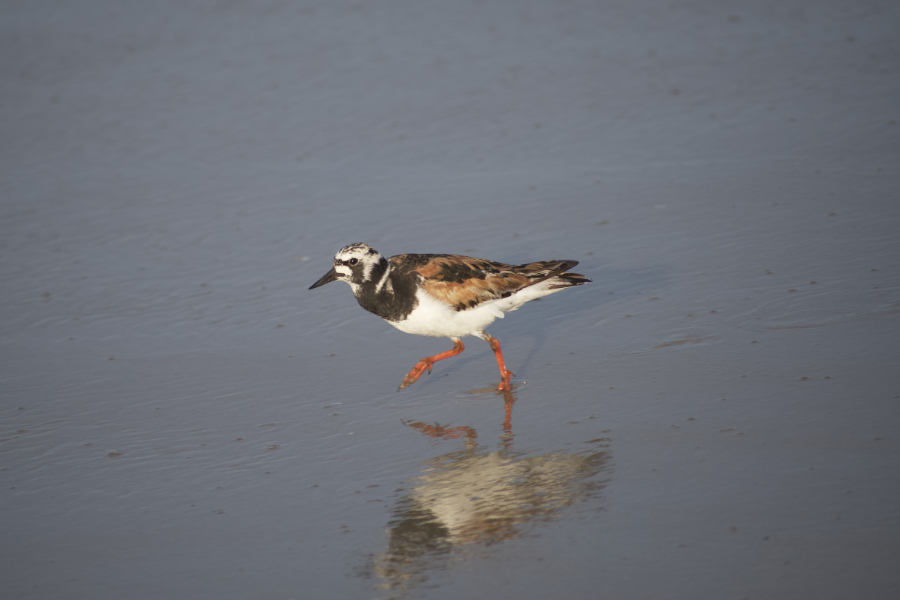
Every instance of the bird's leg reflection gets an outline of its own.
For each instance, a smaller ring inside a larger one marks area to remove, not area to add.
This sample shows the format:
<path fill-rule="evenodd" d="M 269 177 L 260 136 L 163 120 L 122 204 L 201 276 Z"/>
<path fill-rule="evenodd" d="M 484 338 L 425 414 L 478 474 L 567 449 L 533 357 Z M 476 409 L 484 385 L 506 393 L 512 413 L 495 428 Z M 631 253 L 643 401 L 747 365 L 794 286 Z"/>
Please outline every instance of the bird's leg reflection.
<path fill-rule="evenodd" d="M 513 404 L 517 400 L 511 389 L 507 389 L 502 392 L 504 399 L 505 416 L 503 424 L 503 434 L 501 434 L 500 438 L 507 449 L 511 447 L 513 439 L 512 424 L 511 425 Z"/>
<path fill-rule="evenodd" d="M 413 428 L 430 437 L 438 439 L 456 439 L 465 436 L 467 439 L 467 446 L 474 447 L 477 435 L 476 430 L 472 427 L 468 426 L 448 427 L 441 425 L 436 422 L 432 425 L 421 422 L 403 421 L 403 424 Z"/>
<path fill-rule="evenodd" d="M 456 439 L 465 436 L 467 441 L 467 447 L 473 448 L 476 444 L 477 433 L 474 427 L 466 426 L 449 427 L 438 423 L 431 424 L 411 421 L 402 421 L 404 425 L 411 427 L 432 438 L 445 440 Z M 513 440 L 512 423 L 512 411 L 516 398 L 512 390 L 508 389 L 497 393 L 503 395 L 504 401 L 504 411 L 503 432 L 500 436 L 505 448 L 510 449 Z M 476 390 L 471 393 L 479 393 L 483 391 L 495 391 L 491 390 Z"/>

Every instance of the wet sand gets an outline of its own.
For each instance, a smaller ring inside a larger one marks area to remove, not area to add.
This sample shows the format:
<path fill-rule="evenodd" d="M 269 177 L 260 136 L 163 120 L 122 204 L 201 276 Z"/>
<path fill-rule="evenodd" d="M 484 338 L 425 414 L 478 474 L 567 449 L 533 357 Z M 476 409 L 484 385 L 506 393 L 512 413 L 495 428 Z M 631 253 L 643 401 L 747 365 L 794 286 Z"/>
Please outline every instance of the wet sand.
<path fill-rule="evenodd" d="M 4 6 L 0 230 L 0 503 L 5 518 L 0 553 L 3 589 L 14 598 L 587 598 L 896 598 L 900 592 L 900 377 L 900 242 L 897 7 L 855 2 L 664 3 L 528 2 L 359 3 L 195 2 L 135 6 L 99 0 L 50 8 L 23 3 Z M 404 391 L 396 388 L 417 359 L 451 348 L 451 341 L 405 335 L 361 309 L 341 283 L 310 291 L 340 246 L 365 240 L 384 254 L 450 252 L 510 262 L 573 258 L 592 283 L 533 302 L 491 326 L 515 375 L 513 392 L 496 395 L 497 367 L 486 343 L 467 337 L 465 350 Z"/>

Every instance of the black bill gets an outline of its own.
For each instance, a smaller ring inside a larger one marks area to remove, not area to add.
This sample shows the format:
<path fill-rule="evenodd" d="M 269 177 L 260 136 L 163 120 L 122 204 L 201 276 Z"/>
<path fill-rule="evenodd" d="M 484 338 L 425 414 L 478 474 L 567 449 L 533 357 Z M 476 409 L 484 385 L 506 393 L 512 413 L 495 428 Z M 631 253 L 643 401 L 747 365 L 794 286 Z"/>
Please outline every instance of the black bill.
<path fill-rule="evenodd" d="M 338 274 L 333 267 L 332 269 L 316 282 L 309 288 L 310 290 L 321 286 L 338 279 Z"/>

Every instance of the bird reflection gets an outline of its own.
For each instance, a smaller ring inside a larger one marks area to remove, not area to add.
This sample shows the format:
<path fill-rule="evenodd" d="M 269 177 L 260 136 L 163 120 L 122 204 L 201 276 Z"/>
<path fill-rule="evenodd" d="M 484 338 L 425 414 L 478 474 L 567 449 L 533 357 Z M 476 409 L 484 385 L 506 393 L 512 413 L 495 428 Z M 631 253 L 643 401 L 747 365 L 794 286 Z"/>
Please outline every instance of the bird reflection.
<path fill-rule="evenodd" d="M 592 449 L 579 453 L 552 452 L 538 455 L 512 449 L 511 415 L 515 399 L 511 390 L 504 394 L 506 416 L 499 450 L 490 451 L 478 447 L 476 431 L 471 427 L 448 427 L 435 423 L 408 422 L 404 424 L 431 437 L 448 440 L 462 439 L 465 448 L 427 460 L 425 474 L 410 481 L 410 486 L 396 504 L 389 524 L 387 549 L 373 558 L 374 572 L 385 581 L 380 587 L 401 596 L 427 579 L 427 572 L 445 565 L 460 555 L 462 547 L 488 546 L 526 535 L 536 522 L 548 522 L 562 515 L 567 508 L 597 494 L 607 482 L 597 476 L 610 467 L 606 439 L 591 440 Z"/>

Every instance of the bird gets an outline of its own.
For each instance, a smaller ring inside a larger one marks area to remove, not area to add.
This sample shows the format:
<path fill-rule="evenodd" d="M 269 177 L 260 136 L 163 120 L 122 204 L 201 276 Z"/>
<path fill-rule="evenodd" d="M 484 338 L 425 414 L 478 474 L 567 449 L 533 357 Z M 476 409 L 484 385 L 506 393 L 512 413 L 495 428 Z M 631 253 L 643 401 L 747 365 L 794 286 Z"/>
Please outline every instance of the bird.
<path fill-rule="evenodd" d="M 461 337 L 476 336 L 486 341 L 494 353 L 501 375 L 498 391 L 511 391 L 510 380 L 515 375 L 507 369 L 499 341 L 485 331 L 488 325 L 531 300 L 593 281 L 580 274 L 567 272 L 579 262 L 572 260 L 552 260 L 513 265 L 455 254 L 402 254 L 386 258 L 367 243 L 354 243 L 341 248 L 335 255 L 332 268 L 308 289 L 314 289 L 334 281 L 343 281 L 348 284 L 361 307 L 380 317 L 399 330 L 407 333 L 435 337 L 448 337 L 455 343 L 452 349 L 420 360 L 406 376 L 398 388 L 403 389 L 417 381 L 424 372 L 430 373 L 435 362 L 460 354 L 464 349 Z"/>

